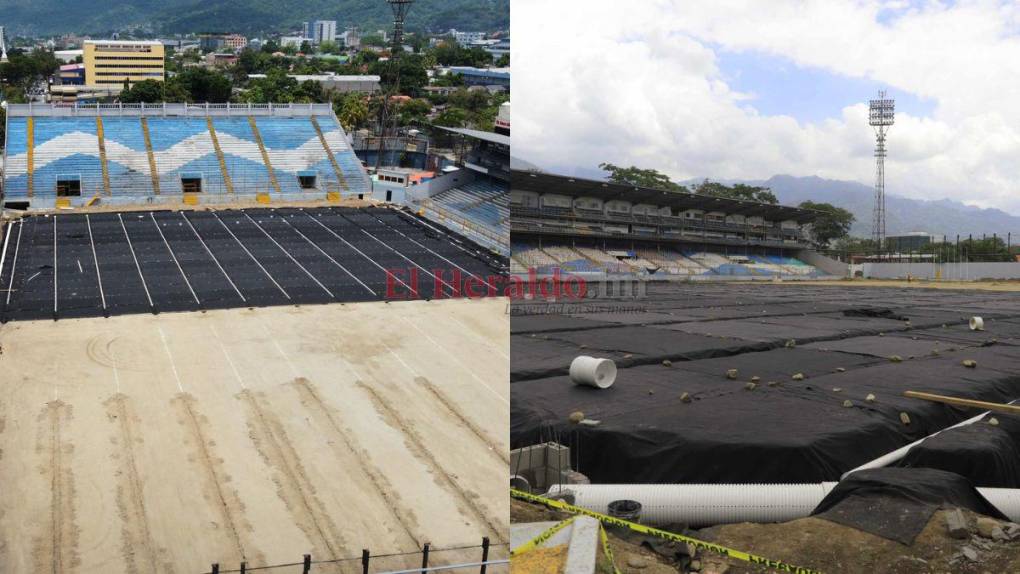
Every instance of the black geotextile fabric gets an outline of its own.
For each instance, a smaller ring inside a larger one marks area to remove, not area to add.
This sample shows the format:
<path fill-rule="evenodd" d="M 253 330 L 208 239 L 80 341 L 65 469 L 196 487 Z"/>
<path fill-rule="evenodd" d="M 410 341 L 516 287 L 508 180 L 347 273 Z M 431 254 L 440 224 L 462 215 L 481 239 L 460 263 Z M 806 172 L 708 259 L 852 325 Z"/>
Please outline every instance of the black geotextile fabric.
<path fill-rule="evenodd" d="M 1020 417 L 999 414 L 985 416 L 980 422 L 947 430 L 927 439 L 910 450 L 905 457 L 896 463 L 897 467 L 939 469 L 952 472 L 967 478 L 974 484 L 985 487 L 1020 488 Z M 987 422 L 994 418 L 996 425 Z"/>
<path fill-rule="evenodd" d="M 428 273 L 439 270 L 449 285 L 455 271 L 466 278 L 469 274 L 487 281 L 500 275 L 506 264 L 485 254 L 480 248 L 406 213 L 386 208 L 336 208 L 229 209 L 216 211 L 158 211 L 30 216 L 7 228 L 12 233 L 0 278 L 6 296 L 0 298 L 0 322 L 31 319 L 81 317 L 153 312 L 409 298 L 408 287 L 417 287 L 420 298 L 450 297 L 451 288 L 438 283 Z M 395 293 L 388 293 L 387 270 L 397 274 L 407 286 L 396 283 Z M 417 285 L 410 284 L 412 272 L 420 275 Z"/>
<path fill-rule="evenodd" d="M 1006 520 L 999 510 L 986 500 L 966 478 L 948 471 L 926 468 L 913 469 L 897 468 L 880 468 L 856 472 L 839 483 L 817 506 L 811 515 L 911 546 L 916 537 L 925 527 L 938 507 L 964 508 L 979 514 Z"/>
<path fill-rule="evenodd" d="M 1016 297 L 1009 293 L 863 289 L 799 286 L 754 286 L 753 291 L 769 293 L 765 310 L 816 300 L 828 306 L 819 312 L 758 315 L 763 309 L 747 285 L 687 285 L 650 288 L 650 298 L 658 298 L 648 311 L 655 321 L 625 320 L 603 314 L 598 319 L 616 321 L 617 325 L 541 332 L 542 319 L 530 319 L 535 336 L 518 334 L 511 337 L 512 369 L 511 441 L 515 448 L 557 435 L 571 442 L 579 470 L 598 482 L 813 482 L 838 479 L 844 472 L 980 412 L 901 396 L 903 391 L 912 390 L 1004 403 L 1020 397 L 1020 352 L 1012 339 L 1020 325 L 1020 317 L 999 312 L 981 332 L 969 332 L 962 306 L 988 306 Z M 1016 484 L 1020 472 L 1005 461 L 1016 456 L 1003 436 L 991 449 L 975 444 L 980 437 L 967 435 L 942 450 L 956 458 L 951 469 L 966 474 L 980 486 Z M 619 369 L 616 385 L 605 391 L 572 385 L 566 375 L 571 359 L 581 354 L 614 358 Z M 682 318 L 702 300 L 737 313 L 737 319 Z M 907 320 L 864 316 L 844 317 L 842 309 L 890 309 Z M 571 425 L 567 417 L 579 410 L 599 425 Z M 934 460 L 949 458 L 937 453 L 919 458 L 915 466 L 935 466 Z M 978 361 L 976 370 L 961 365 L 966 358 Z M 750 377 L 760 377 L 754 390 L 745 389 Z M 728 369 L 738 369 L 737 381 L 725 378 Z M 661 314 L 679 319 L 660 324 Z M 787 338 L 797 341 L 793 349 L 784 348 Z M 997 427 L 1014 437 L 1011 425 Z M 804 373 L 805 380 L 793 381 L 794 373 Z M 909 416 L 909 424 L 902 423 L 901 412 Z M 727 306 L 726 289 L 733 289 Z M 903 362 L 888 360 L 897 354 Z"/>
<path fill-rule="evenodd" d="M 768 352 L 714 360 L 705 373 L 687 368 L 687 362 L 622 369 L 614 386 L 605 390 L 573 385 L 566 376 L 515 382 L 512 386 L 511 440 L 514 448 L 532 444 L 554 434 L 570 437 L 578 469 L 597 482 L 697 483 L 736 482 L 815 482 L 835 480 L 848 470 L 973 414 L 947 405 L 900 396 L 907 389 L 996 401 L 1020 395 L 1020 376 L 987 368 L 968 370 L 953 357 L 876 364 L 848 355 L 801 349 L 778 349 Z M 1020 358 L 1002 360 L 989 354 L 992 349 L 980 349 L 976 361 L 1008 369 L 1020 369 Z M 567 418 L 575 410 L 600 423 L 596 426 L 572 425 Z M 804 370 L 808 378 L 795 382 L 787 373 Z M 761 377 L 756 389 L 745 388 L 751 375 Z M 738 380 L 726 379 L 727 368 L 738 368 Z M 909 414 L 910 425 L 902 424 L 900 412 Z M 875 402 L 866 401 L 867 394 L 875 394 Z"/>

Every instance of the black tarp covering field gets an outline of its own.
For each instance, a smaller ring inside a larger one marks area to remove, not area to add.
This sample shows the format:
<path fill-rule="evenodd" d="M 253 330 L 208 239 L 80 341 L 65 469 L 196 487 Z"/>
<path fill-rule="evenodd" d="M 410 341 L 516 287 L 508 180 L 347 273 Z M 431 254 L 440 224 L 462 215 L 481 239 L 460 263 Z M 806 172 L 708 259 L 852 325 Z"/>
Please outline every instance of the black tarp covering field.
<path fill-rule="evenodd" d="M 965 477 L 955 473 L 934 469 L 879 468 L 855 472 L 837 485 L 818 505 L 812 515 L 874 534 L 909 546 L 925 527 L 936 510 L 941 507 L 964 508 L 976 513 L 1002 519 L 1007 518 L 981 494 Z"/>
<path fill-rule="evenodd" d="M 0 275 L 0 321 L 112 315 L 135 313 L 394 299 L 451 297 L 473 277 L 475 293 L 481 283 L 498 284 L 507 264 L 469 241 L 402 211 L 388 208 L 333 208 L 292 208 L 203 211 L 141 211 L 29 216 L 9 226 Z"/>
<path fill-rule="evenodd" d="M 514 448 L 553 438 L 571 446 L 578 469 L 596 482 L 690 483 L 757 482 L 797 483 L 838 480 L 845 471 L 981 412 L 901 396 L 911 390 L 1004 403 L 1020 397 L 1020 295 L 1006 292 L 844 287 L 830 286 L 751 284 L 651 284 L 647 299 L 617 302 L 631 311 L 615 313 L 605 307 L 613 301 L 590 302 L 599 311 L 587 317 L 584 301 L 566 305 L 569 316 L 536 313 L 541 304 L 529 300 L 526 314 L 511 317 L 511 441 Z M 1019 431 L 1001 415 L 998 427 L 953 430 L 915 452 L 901 464 L 937 468 L 961 474 L 978 486 L 1020 486 L 1016 441 Z M 615 359 L 620 370 L 615 385 L 606 391 L 572 385 L 567 374 L 571 359 L 582 354 Z M 980 309 L 987 330 L 973 333 L 965 324 L 975 309 Z M 578 410 L 598 425 L 574 425 L 568 417 Z M 963 367 L 964 359 L 976 360 L 977 368 Z M 730 368 L 738 370 L 735 380 L 726 376 Z"/>

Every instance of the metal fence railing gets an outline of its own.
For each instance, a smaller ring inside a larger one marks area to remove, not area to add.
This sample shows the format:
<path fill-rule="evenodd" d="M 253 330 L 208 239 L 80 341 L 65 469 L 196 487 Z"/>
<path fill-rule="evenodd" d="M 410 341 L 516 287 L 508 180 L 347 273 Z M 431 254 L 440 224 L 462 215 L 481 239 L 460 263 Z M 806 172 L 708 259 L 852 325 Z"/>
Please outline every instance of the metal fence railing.
<path fill-rule="evenodd" d="M 345 572 L 365 574 L 427 574 L 431 572 L 456 571 L 466 574 L 493 574 L 494 569 L 506 569 L 509 563 L 509 544 L 491 544 L 489 537 L 483 537 L 481 544 L 456 547 L 436 548 L 426 543 L 417 551 L 374 555 L 367 549 L 362 550 L 361 556 L 329 559 L 314 559 L 311 554 L 304 554 L 299 561 L 266 565 L 252 565 L 242 562 L 236 567 L 213 562 L 210 570 L 202 574 L 228 574 L 255 572 L 268 573 L 297 573 L 308 574 L 314 571 L 326 571 L 325 566 L 334 566 Z"/>
<path fill-rule="evenodd" d="M 245 116 L 250 115 L 263 116 L 302 117 L 321 115 L 330 116 L 334 113 L 329 103 L 241 104 L 230 103 L 214 104 L 159 103 L 153 104 L 140 103 L 114 104 L 83 103 L 76 102 L 63 104 L 59 103 L 45 104 L 9 104 L 7 111 L 8 117 L 45 117 L 54 116 L 69 117 L 82 116 L 86 117 L 99 116 L 190 116 L 198 117 L 217 116 Z"/>

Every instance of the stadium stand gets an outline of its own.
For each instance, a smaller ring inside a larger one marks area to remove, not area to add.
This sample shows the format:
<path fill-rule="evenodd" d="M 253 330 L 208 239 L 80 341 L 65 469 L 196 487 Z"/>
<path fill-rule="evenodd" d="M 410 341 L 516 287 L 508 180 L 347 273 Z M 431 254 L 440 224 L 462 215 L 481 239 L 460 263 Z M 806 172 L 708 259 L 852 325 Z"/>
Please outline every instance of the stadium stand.
<path fill-rule="evenodd" d="M 509 210 L 505 185 L 492 179 L 479 178 L 474 181 L 465 185 L 447 190 L 431 197 L 432 201 L 447 209 L 456 211 L 478 224 L 497 228 L 505 225 L 509 216 Z"/>
<path fill-rule="evenodd" d="M 505 256 L 510 254 L 509 229 L 510 210 L 508 193 L 510 173 L 510 137 L 503 134 L 466 129 L 442 128 L 457 134 L 469 143 L 470 147 L 458 165 L 459 169 L 442 175 L 419 187 L 424 188 L 424 193 L 417 193 L 411 200 L 412 206 L 421 215 L 459 232 L 478 243 Z"/>
<path fill-rule="evenodd" d="M 510 226 L 514 238 L 512 272 L 521 273 L 534 269 L 541 274 L 561 272 L 607 274 L 635 274 L 656 278 L 743 279 L 804 278 L 829 275 L 821 269 L 800 259 L 799 254 L 811 252 L 811 261 L 820 261 L 811 250 L 809 225 L 817 213 L 799 208 L 645 188 L 530 171 L 514 170 L 509 200 Z"/>
<path fill-rule="evenodd" d="M 11 105 L 8 109 L 8 145 L 5 151 L 4 202 L 12 206 L 38 208 L 89 203 L 96 198 L 110 204 L 176 202 L 188 191 L 210 203 L 230 201 L 238 197 L 253 199 L 260 194 L 300 194 L 306 198 L 326 198 L 331 192 L 359 197 L 371 190 L 368 178 L 328 104 L 222 104 L 198 105 L 176 104 L 100 104 L 67 106 Z"/>
<path fill-rule="evenodd" d="M 796 258 L 767 255 L 731 255 L 703 250 L 681 253 L 668 248 L 631 250 L 560 244 L 545 238 L 540 248 L 537 244 L 521 241 L 512 244 L 511 273 L 524 273 L 533 268 L 540 273 L 552 273 L 555 269 L 572 273 L 649 273 L 659 275 L 689 277 L 699 276 L 756 277 L 816 277 L 825 275 L 819 269 Z"/>

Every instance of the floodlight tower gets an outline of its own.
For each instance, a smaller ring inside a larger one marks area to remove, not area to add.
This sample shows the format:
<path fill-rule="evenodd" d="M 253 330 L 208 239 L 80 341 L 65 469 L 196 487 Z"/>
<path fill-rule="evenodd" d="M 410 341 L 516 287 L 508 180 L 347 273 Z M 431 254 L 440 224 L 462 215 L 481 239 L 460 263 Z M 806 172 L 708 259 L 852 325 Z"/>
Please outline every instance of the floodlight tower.
<path fill-rule="evenodd" d="M 391 53 L 389 65 L 395 71 L 393 94 L 399 94 L 400 86 L 400 57 L 402 50 L 403 33 L 405 18 L 415 0 L 386 0 L 390 6 L 394 16 L 394 27 L 392 36 Z M 385 150 L 385 140 L 388 123 L 397 116 L 389 107 L 390 94 L 384 91 L 380 119 L 380 136 L 376 159 L 376 169 L 381 167 Z"/>
<path fill-rule="evenodd" d="M 885 140 L 887 132 L 894 122 L 894 100 L 887 97 L 887 93 L 883 90 L 878 93 L 878 99 L 870 100 L 869 124 L 873 127 L 876 135 L 876 147 L 875 151 L 876 165 L 875 196 L 875 203 L 873 215 L 873 237 L 877 248 L 880 252 L 886 236 L 885 188 L 885 170 L 884 165 L 886 154 Z"/>
<path fill-rule="evenodd" d="M 0 63 L 4 63 L 8 62 L 7 51 L 5 40 L 5 31 L 4 27 L 0 26 Z"/>
<path fill-rule="evenodd" d="M 402 45 L 404 25 L 406 16 L 415 0 L 387 0 L 390 6 L 394 16 L 394 28 L 392 38 L 392 54 L 394 58 Z"/>

